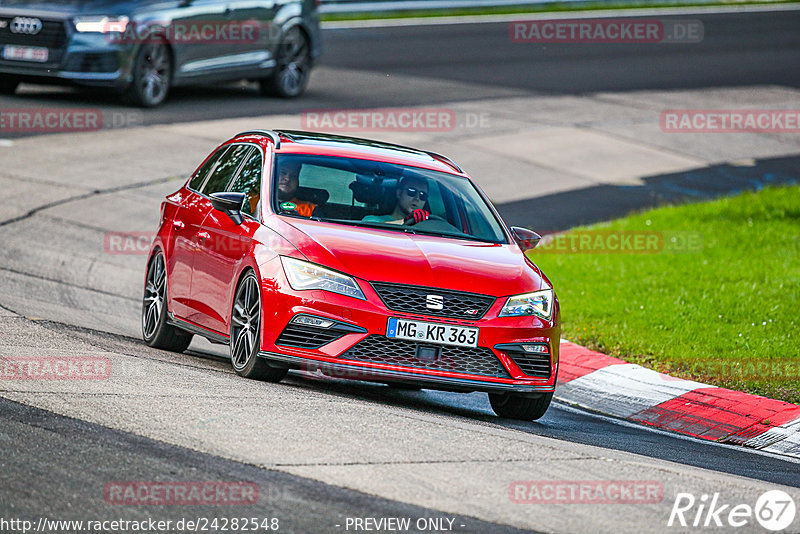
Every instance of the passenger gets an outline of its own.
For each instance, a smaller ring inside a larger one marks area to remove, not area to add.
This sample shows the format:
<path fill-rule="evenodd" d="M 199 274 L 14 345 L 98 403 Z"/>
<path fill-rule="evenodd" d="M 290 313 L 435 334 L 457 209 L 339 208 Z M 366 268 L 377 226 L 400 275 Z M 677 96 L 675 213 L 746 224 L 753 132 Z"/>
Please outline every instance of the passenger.
<path fill-rule="evenodd" d="M 417 176 L 408 176 L 401 179 L 396 190 L 396 204 L 392 213 L 385 215 L 369 215 L 363 218 L 363 222 L 380 222 L 392 224 L 403 224 L 407 221 L 415 224 L 427 220 L 430 216 L 430 212 L 424 209 L 428 198 L 428 184 L 425 178 Z"/>
<path fill-rule="evenodd" d="M 278 175 L 278 197 L 279 205 L 286 211 L 293 211 L 302 216 L 311 217 L 314 211 L 318 207 L 315 203 L 297 198 L 297 194 L 299 187 L 299 176 L 302 164 L 298 162 L 288 161 L 280 164 Z M 287 209 L 283 206 L 287 203 L 293 204 L 295 208 Z"/>

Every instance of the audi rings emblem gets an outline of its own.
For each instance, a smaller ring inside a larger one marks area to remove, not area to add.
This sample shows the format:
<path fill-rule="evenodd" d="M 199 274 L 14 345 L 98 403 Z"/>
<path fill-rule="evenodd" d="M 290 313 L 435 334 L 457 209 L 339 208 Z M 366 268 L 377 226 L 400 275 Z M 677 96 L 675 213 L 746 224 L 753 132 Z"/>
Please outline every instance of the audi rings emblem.
<path fill-rule="evenodd" d="M 13 33 L 19 34 L 36 35 L 42 30 L 42 24 L 41 19 L 25 17 L 16 17 L 11 21 L 10 30 Z"/>

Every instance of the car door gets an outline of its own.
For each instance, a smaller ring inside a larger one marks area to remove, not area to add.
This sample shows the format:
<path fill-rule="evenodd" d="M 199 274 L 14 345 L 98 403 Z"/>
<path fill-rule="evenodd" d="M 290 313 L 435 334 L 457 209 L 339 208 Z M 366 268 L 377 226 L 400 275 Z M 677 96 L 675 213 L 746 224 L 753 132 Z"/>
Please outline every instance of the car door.
<path fill-rule="evenodd" d="M 226 33 L 219 33 L 219 30 L 231 24 L 233 20 L 233 12 L 227 0 L 195 0 L 182 4 L 174 13 L 171 30 L 169 34 L 175 55 L 177 70 L 176 74 L 179 79 L 208 74 L 227 67 L 227 58 L 237 52 L 236 43 L 227 38 Z"/>
<path fill-rule="evenodd" d="M 194 174 L 188 184 L 188 188 L 181 193 L 179 197 L 173 196 L 176 206 L 175 212 L 170 221 L 173 241 L 172 251 L 167 260 L 169 309 L 179 317 L 188 318 L 194 308 L 191 296 L 191 282 L 194 259 L 198 246 L 198 234 L 202 222 L 210 209 L 210 205 L 198 192 L 202 187 L 206 179 L 213 171 L 228 149 L 228 147 L 223 147 L 212 154 Z"/>
<path fill-rule="evenodd" d="M 198 246 L 192 271 L 191 291 L 193 310 L 190 320 L 206 328 L 222 333 L 227 333 L 228 297 L 232 278 L 239 260 L 243 255 L 240 235 L 248 225 L 237 225 L 224 213 L 216 210 L 212 207 L 208 196 L 214 193 L 226 191 L 235 180 L 239 172 L 252 157 L 254 145 L 248 144 L 237 144 L 231 146 L 204 185 L 202 190 L 203 200 L 208 209 L 199 229 L 198 236 Z"/>
<path fill-rule="evenodd" d="M 272 41 L 278 37 L 273 34 L 273 18 L 280 5 L 276 0 L 229 0 L 232 20 L 240 31 L 237 46 L 236 56 L 230 58 L 230 65 L 234 68 L 255 68 L 263 66 L 263 63 L 275 60 L 271 52 L 274 48 Z M 237 36 L 232 33 L 232 38 Z"/>

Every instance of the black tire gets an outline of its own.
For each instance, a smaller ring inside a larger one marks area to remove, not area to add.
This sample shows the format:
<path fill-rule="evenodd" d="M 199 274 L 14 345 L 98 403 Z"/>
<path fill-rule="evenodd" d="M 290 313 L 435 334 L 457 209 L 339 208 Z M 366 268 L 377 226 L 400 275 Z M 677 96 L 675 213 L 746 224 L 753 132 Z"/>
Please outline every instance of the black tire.
<path fill-rule="evenodd" d="M 20 81 L 16 78 L 12 76 L 4 75 L 0 75 L 0 94 L 7 95 L 12 95 L 15 93 Z"/>
<path fill-rule="evenodd" d="M 498 394 L 490 393 L 489 398 L 493 411 L 499 416 L 505 418 L 529 421 L 536 420 L 542 417 L 546 412 L 551 402 L 553 396 L 552 392 L 536 396 L 522 396 L 510 394 Z"/>
<path fill-rule="evenodd" d="M 191 342 L 193 335 L 171 325 L 167 324 L 167 279 L 163 255 L 160 251 L 152 256 L 148 264 L 142 310 L 142 332 L 144 341 L 151 347 L 178 352 L 182 352 L 187 349 Z"/>
<path fill-rule="evenodd" d="M 306 35 L 298 26 L 288 29 L 276 53 L 276 65 L 274 73 L 270 77 L 260 81 L 261 93 L 270 96 L 277 96 L 283 98 L 297 98 L 305 92 L 310 78 L 311 66 L 311 52 L 310 43 Z"/>
<path fill-rule="evenodd" d="M 232 365 L 236 373 L 246 378 L 271 382 L 278 382 L 284 378 L 288 372 L 288 368 L 279 368 L 270 366 L 267 360 L 258 356 L 260 345 L 261 315 L 261 298 L 260 285 L 254 271 L 247 271 L 240 281 L 235 294 L 231 316 L 230 349 Z"/>
<path fill-rule="evenodd" d="M 172 59 L 170 51 L 165 44 L 149 43 L 141 46 L 138 51 L 134 60 L 133 71 L 133 81 L 123 92 L 122 97 L 124 102 L 136 106 L 148 108 L 159 106 L 166 100 L 171 86 L 172 68 Z"/>

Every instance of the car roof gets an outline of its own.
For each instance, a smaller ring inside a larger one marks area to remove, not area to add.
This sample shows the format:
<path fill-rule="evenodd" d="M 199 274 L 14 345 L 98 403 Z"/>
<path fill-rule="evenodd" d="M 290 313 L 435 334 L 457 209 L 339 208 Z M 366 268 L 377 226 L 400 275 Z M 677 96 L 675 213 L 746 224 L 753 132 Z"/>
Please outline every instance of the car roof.
<path fill-rule="evenodd" d="M 349 157 L 362 157 L 426 168 L 451 173 L 455 173 L 466 176 L 463 170 L 449 158 L 437 153 L 375 140 L 324 133 L 293 130 L 253 130 L 240 133 L 236 137 L 259 135 L 270 138 L 278 153 L 300 153 Z"/>

